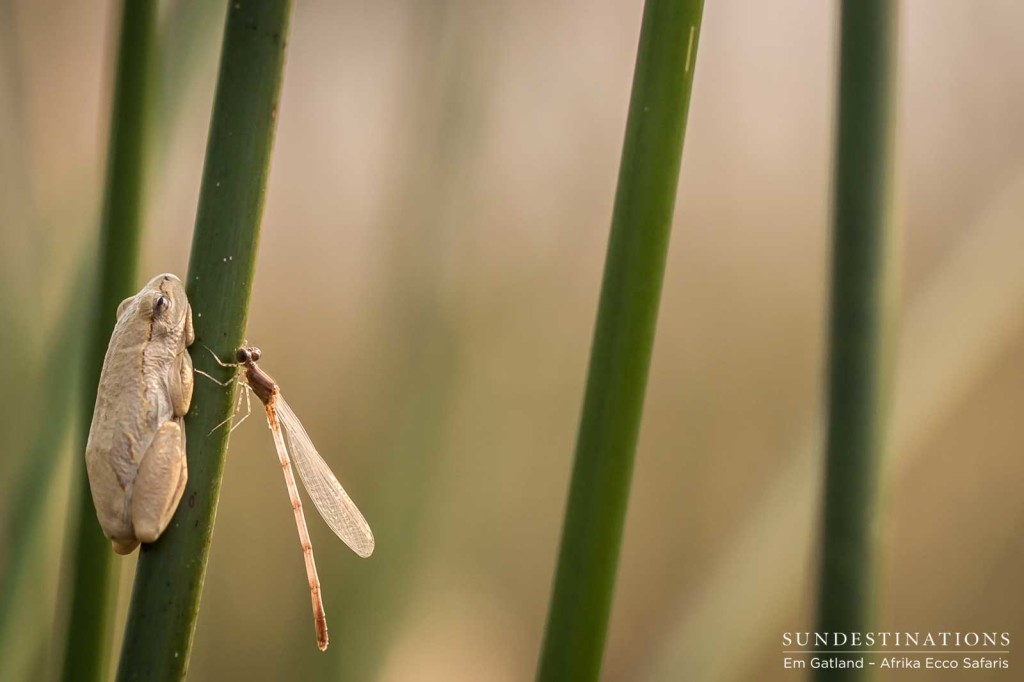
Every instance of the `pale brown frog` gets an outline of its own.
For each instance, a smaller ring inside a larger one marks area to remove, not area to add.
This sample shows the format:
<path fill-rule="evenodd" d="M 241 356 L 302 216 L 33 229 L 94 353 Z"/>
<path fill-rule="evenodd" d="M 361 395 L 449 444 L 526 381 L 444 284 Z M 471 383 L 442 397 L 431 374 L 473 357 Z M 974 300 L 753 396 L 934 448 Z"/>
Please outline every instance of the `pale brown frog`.
<path fill-rule="evenodd" d="M 182 281 L 170 273 L 154 277 L 139 293 L 122 301 L 117 310 L 117 319 L 104 360 L 86 451 L 87 472 L 99 522 L 117 554 L 130 554 L 140 542 L 153 543 L 166 528 L 182 496 L 187 479 L 183 417 L 189 409 L 193 387 L 192 363 L 187 348 L 195 339 L 190 308 Z"/>

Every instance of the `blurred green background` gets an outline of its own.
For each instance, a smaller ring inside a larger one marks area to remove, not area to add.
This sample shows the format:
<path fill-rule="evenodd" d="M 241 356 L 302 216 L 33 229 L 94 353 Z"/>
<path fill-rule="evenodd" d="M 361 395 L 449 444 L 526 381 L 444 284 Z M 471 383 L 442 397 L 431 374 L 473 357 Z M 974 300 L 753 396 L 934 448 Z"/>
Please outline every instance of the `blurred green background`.
<path fill-rule="evenodd" d="M 377 553 L 361 562 L 309 514 L 332 637 L 327 654 L 316 651 L 301 556 L 271 440 L 257 413 L 232 436 L 191 667 L 192 679 L 523 680 L 533 676 L 550 591 L 605 248 L 642 7 L 640 2 L 302 2 L 295 4 L 248 336 L 376 533 Z M 781 669 L 781 634 L 810 628 L 820 461 L 836 29 L 833 2 L 789 0 L 768 4 L 721 0 L 707 3 L 659 327 L 604 673 L 605 680 L 772 680 L 798 677 Z M 1024 495 L 1024 267 L 1024 43 L 1018 38 L 1024 6 L 1007 0 L 906 0 L 901 11 L 898 207 L 904 229 L 900 334 L 885 526 L 884 602 L 878 629 L 1024 631 Z M 74 377 L 44 379 L 69 358 L 51 354 L 59 339 L 81 332 L 75 306 L 95 244 L 103 183 L 117 3 L 0 1 L 0 375 L 5 394 L 0 461 L 0 574 L 8 587 L 16 559 L 28 567 L 0 655 L 6 670 L 33 679 L 52 673 L 62 605 L 59 582 L 72 439 L 47 454 L 31 449 Z M 153 273 L 186 270 L 223 23 L 222 4 L 164 2 L 140 285 Z M 133 573 L 127 567 L 120 576 L 119 640 Z M 28 519 L 24 497 L 39 470 L 47 471 Z M 11 547 L 11 529 L 32 523 L 32 544 Z M 978 671 L 972 679 L 1007 679 L 1007 673 Z"/>

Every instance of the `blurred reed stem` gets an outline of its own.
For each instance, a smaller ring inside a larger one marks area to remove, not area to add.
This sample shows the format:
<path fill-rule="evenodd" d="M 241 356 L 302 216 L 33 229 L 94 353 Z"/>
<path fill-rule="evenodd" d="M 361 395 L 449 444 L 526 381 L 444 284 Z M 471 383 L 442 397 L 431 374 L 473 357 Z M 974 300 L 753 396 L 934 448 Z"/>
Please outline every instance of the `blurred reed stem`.
<path fill-rule="evenodd" d="M 379 506 L 371 521 L 380 546 L 388 545 L 386 555 L 345 571 L 338 584 L 357 582 L 361 586 L 332 600 L 339 605 L 330 621 L 340 640 L 361 642 L 337 658 L 334 677 L 349 680 L 379 679 L 414 601 L 413 578 L 433 548 L 428 546 L 426 528 L 436 507 L 438 469 L 443 458 L 447 418 L 466 359 L 464 329 L 454 320 L 444 293 L 444 258 L 466 222 L 463 200 L 478 159 L 489 62 L 487 55 L 479 49 L 483 18 L 494 22 L 496 7 L 464 0 L 416 4 L 410 25 L 415 27 L 404 56 L 398 110 L 408 117 L 393 145 L 396 180 L 380 219 L 385 269 L 383 299 L 392 303 L 381 307 L 382 329 L 377 351 L 395 359 L 380 383 L 380 403 L 389 405 L 387 417 L 374 425 L 385 454 L 374 463 L 376 484 L 367 494 Z"/>
<path fill-rule="evenodd" d="M 46 571 L 47 522 L 51 516 L 48 510 L 54 499 L 54 481 L 58 474 L 58 467 L 67 451 L 66 439 L 72 425 L 83 356 L 80 340 L 83 330 L 86 308 L 81 301 L 92 293 L 92 258 L 79 269 L 79 274 L 71 280 L 67 300 L 56 322 L 57 329 L 49 335 L 50 342 L 43 355 L 45 361 L 37 386 L 41 401 L 30 401 L 41 416 L 34 424 L 35 432 L 23 459 L 25 470 L 16 472 L 17 483 L 6 501 L 5 531 L 3 538 L 6 555 L 0 587 L 0 680 L 28 679 L 24 669 L 30 656 L 43 644 L 45 629 L 50 625 L 49 614 L 40 609 L 39 590 L 50 588 L 40 583 Z"/>
<path fill-rule="evenodd" d="M 228 2 L 223 46 L 188 274 L 186 279 L 196 333 L 194 360 L 196 368 L 228 380 L 232 372 L 218 366 L 204 348 L 204 344 L 224 359 L 230 359 L 244 335 L 279 99 L 291 3 L 283 0 L 250 0 L 242 3 Z M 186 425 L 189 480 L 177 512 L 159 542 L 141 548 L 117 679 L 179 680 L 185 678 L 211 542 L 228 440 L 228 429 L 210 432 L 232 412 L 232 391 L 198 377 Z"/>
<path fill-rule="evenodd" d="M 98 293 L 88 335 L 81 409 L 83 429 L 80 452 L 84 451 L 102 365 L 119 302 L 135 292 L 145 163 L 145 148 L 148 107 L 147 79 L 150 69 L 157 13 L 155 0 L 128 0 L 124 1 L 113 100 L 108 169 L 100 241 Z M 67 625 L 62 677 L 66 680 L 85 681 L 106 679 L 112 620 L 111 604 L 115 582 L 113 552 L 97 521 L 84 468 L 84 456 L 75 458 L 69 526 L 73 549 L 73 573 L 69 587 L 71 608 Z"/>
<path fill-rule="evenodd" d="M 152 166 L 159 171 L 166 168 L 176 136 L 172 134 L 188 104 L 203 96 L 198 86 L 206 83 L 201 76 L 205 72 L 203 67 L 215 60 L 223 33 L 222 27 L 226 8 L 224 4 L 207 0 L 176 0 L 167 9 L 161 21 L 159 42 L 161 58 L 156 70 L 159 93 L 154 99 L 158 104 L 155 114 L 155 126 L 160 132 L 154 145 Z"/>
<path fill-rule="evenodd" d="M 835 182 L 829 355 L 827 451 L 817 630 L 832 632 L 866 631 L 871 625 L 875 589 L 877 480 L 885 442 L 885 418 L 888 412 L 887 329 L 892 232 L 890 227 L 893 126 L 895 116 L 896 4 L 890 0 L 845 0 L 841 7 L 839 88 Z M 847 669 L 818 671 L 817 679 L 860 679 L 866 671 Z"/>
<path fill-rule="evenodd" d="M 6 254 L 18 253 L 20 257 L 6 258 L 0 272 L 0 318 L 3 322 L 4 333 L 0 335 L 0 357 L 18 358 L 20 362 L 0 363 L 0 385 L 12 392 L 20 392 L 36 365 L 34 349 L 38 347 L 38 329 L 33 324 L 39 312 L 24 304 L 25 297 L 38 293 L 45 268 L 36 245 L 39 239 L 33 159 L 29 147 L 31 137 L 29 132 L 24 68 L 16 28 L 18 24 L 14 3 L 0 1 L 0 128 L 5 132 L 0 138 L 0 206 L 4 207 L 0 227 L 0 241 Z M 31 406 L 22 401 L 9 401 L 7 408 L 0 415 L 0 447 L 18 449 L 30 446 L 20 438 L 20 429 L 16 428 L 29 418 Z M 5 460 L 0 462 L 0 496 L 8 491 L 10 471 Z"/>
<path fill-rule="evenodd" d="M 542 682 L 595 680 L 599 675 L 610 612 L 636 445 L 638 437 L 674 206 L 703 6 L 703 0 L 648 0 L 645 5 L 611 230 L 555 584 L 537 677 Z"/>

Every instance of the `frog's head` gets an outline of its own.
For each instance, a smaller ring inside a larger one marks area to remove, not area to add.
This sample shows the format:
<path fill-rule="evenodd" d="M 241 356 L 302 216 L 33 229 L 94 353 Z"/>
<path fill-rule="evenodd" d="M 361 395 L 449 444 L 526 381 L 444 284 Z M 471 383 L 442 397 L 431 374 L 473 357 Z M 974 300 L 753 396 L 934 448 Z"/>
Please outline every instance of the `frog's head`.
<path fill-rule="evenodd" d="M 166 273 L 153 278 L 139 294 L 139 311 L 141 315 L 152 320 L 152 335 L 175 333 L 181 333 L 189 322 L 191 314 L 183 282 L 173 274 Z"/>

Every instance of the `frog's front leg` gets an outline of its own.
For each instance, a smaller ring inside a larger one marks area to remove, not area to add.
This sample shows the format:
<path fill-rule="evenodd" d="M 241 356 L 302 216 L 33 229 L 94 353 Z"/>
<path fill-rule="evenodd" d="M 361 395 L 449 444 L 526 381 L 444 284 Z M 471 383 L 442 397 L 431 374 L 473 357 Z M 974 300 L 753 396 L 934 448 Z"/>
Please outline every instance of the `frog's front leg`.
<path fill-rule="evenodd" d="M 188 350 L 182 350 L 181 354 L 177 357 L 174 363 L 168 385 L 172 408 L 176 417 L 182 417 L 188 412 L 193 392 L 194 383 L 193 366 Z"/>
<path fill-rule="evenodd" d="M 165 422 L 159 427 L 151 444 L 140 464 L 134 485 L 131 504 L 132 508 L 132 521 L 136 536 L 143 543 L 152 543 L 162 534 L 174 513 L 181 498 L 187 481 L 184 432 L 179 419 Z"/>

